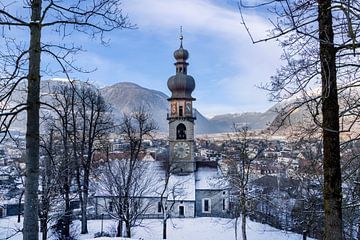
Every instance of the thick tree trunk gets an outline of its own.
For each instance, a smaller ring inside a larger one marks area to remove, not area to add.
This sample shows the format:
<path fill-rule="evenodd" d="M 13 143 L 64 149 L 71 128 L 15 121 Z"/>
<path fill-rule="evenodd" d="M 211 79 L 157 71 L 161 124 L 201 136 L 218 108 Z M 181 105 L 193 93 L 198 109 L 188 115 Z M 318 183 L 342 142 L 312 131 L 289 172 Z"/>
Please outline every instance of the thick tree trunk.
<path fill-rule="evenodd" d="M 30 36 L 29 59 L 28 89 L 27 98 L 27 103 L 28 107 L 27 112 L 26 148 L 26 164 L 25 197 L 23 233 L 23 240 L 37 240 L 39 231 L 38 216 L 38 196 L 39 174 L 39 112 L 40 104 L 39 100 L 40 90 L 40 71 L 41 49 L 41 30 L 40 21 L 42 0 L 33 0 L 31 3 L 31 13 Z"/>
<path fill-rule="evenodd" d="M 331 0 L 318 0 L 318 12 L 320 48 L 321 75 L 322 81 L 322 106 L 323 128 L 323 143 L 324 157 L 323 161 L 324 181 L 324 209 L 325 213 L 324 218 L 324 239 L 328 240 L 332 239 L 337 240 L 343 239 L 342 216 L 342 211 L 341 207 L 342 203 L 341 173 L 340 160 L 339 122 L 339 111 L 337 85 L 336 70 L 336 51 L 334 45 L 334 36 L 332 23 Z"/>
<path fill-rule="evenodd" d="M 41 221 L 41 225 L 42 239 L 45 240 L 47 239 L 48 230 L 47 232 L 47 222 L 43 220 Z"/>
<path fill-rule="evenodd" d="M 116 237 L 122 237 L 123 227 L 123 221 L 121 220 L 118 221 L 117 232 Z"/>

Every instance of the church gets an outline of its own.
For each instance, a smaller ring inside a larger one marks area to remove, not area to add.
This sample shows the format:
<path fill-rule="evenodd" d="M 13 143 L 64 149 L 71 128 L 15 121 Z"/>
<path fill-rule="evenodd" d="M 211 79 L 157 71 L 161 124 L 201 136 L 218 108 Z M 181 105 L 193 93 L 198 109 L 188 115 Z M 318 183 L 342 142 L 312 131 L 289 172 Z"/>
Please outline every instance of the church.
<path fill-rule="evenodd" d="M 220 177 L 216 162 L 199 162 L 195 161 L 195 141 L 194 130 L 196 117 L 193 108 L 193 103 L 196 99 L 191 95 L 195 88 L 195 81 L 193 77 L 187 73 L 189 54 L 187 50 L 183 48 L 183 37 L 181 34 L 180 39 L 180 48 L 174 52 L 176 74 L 168 79 L 167 84 L 172 96 L 168 99 L 170 107 L 170 112 L 167 117 L 169 124 L 169 160 L 175 174 L 180 176 L 192 178 L 193 187 L 188 189 L 193 191 L 193 199 L 188 199 L 187 208 L 195 211 L 189 211 L 188 217 L 205 216 L 211 216 L 224 217 L 228 215 L 229 199 L 227 190 L 220 182 Z M 182 209 L 179 205 L 178 216 L 182 214 Z"/>
<path fill-rule="evenodd" d="M 169 184 L 167 184 L 168 191 L 177 187 L 177 196 L 169 194 L 165 200 L 169 202 L 166 206 L 171 206 L 170 214 L 172 218 L 180 217 L 230 217 L 230 200 L 228 188 L 221 178 L 221 172 L 216 161 L 195 161 L 195 139 L 194 132 L 196 117 L 193 104 L 196 99 L 192 96 L 195 86 L 195 81 L 193 77 L 188 74 L 188 64 L 189 53 L 183 46 L 183 37 L 181 34 L 180 39 L 180 46 L 174 53 L 176 73 L 169 78 L 167 84 L 172 96 L 168 97 L 169 107 L 169 111 L 166 116 L 169 124 L 168 143 L 169 151 L 167 163 L 168 168 L 164 169 L 164 164 L 154 159 L 143 160 L 147 164 L 146 170 L 151 174 L 155 173 L 159 176 L 169 176 Z M 164 181 L 158 181 L 152 188 L 146 196 L 142 196 L 147 202 L 148 208 L 142 217 L 145 218 L 162 218 L 163 214 L 161 206 L 160 189 L 164 189 Z M 95 207 L 94 218 L 104 215 L 111 215 L 111 202 L 113 197 L 99 191 L 93 196 L 92 201 Z"/>

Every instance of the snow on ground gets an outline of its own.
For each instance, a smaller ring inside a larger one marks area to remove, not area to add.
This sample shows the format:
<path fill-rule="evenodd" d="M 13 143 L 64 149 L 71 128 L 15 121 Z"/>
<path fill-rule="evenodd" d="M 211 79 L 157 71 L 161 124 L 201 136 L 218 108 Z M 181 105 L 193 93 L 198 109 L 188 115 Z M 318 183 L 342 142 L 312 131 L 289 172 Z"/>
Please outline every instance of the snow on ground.
<path fill-rule="evenodd" d="M 189 218 L 185 219 L 173 219 L 168 221 L 168 240 L 183 240 L 187 239 L 208 240 L 216 239 L 217 240 L 229 240 L 234 239 L 234 233 L 233 222 L 228 219 L 212 218 Z M 273 228 L 268 225 L 258 223 L 248 220 L 247 225 L 248 240 L 261 240 L 265 239 L 274 240 L 301 240 L 302 236 L 298 234 L 283 231 Z M 160 220 L 144 220 L 143 223 L 144 227 L 138 227 L 134 229 L 132 239 L 154 240 L 160 240 L 162 236 L 162 225 Z M 17 217 L 9 217 L 5 218 L 0 218 L 0 239 L 3 239 L 13 234 L 13 233 L 17 227 L 22 225 L 16 223 Z M 90 220 L 88 223 L 89 234 L 83 235 L 78 234 L 80 240 L 92 239 L 95 233 L 101 231 L 101 220 Z M 111 232 L 115 230 L 116 226 L 116 222 L 112 220 L 104 220 L 103 225 L 104 231 Z M 9 239 L 13 240 L 21 240 L 22 238 L 21 233 L 17 234 Z M 74 221 L 74 228 L 80 231 L 80 221 Z M 241 240 L 240 220 L 239 222 L 238 239 Z M 100 238 L 106 240 L 110 238 Z"/>

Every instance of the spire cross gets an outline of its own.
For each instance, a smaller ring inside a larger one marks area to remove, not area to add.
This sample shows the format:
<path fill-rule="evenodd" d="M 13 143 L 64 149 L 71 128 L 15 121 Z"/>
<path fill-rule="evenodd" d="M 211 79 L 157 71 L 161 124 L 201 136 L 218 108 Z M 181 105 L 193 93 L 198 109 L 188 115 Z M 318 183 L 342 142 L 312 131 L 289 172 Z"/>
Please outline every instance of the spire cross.
<path fill-rule="evenodd" d="M 183 44 L 183 29 L 181 25 L 180 27 L 180 35 L 179 40 L 180 38 L 181 43 L 180 47 L 182 48 L 183 47 L 182 42 Z"/>

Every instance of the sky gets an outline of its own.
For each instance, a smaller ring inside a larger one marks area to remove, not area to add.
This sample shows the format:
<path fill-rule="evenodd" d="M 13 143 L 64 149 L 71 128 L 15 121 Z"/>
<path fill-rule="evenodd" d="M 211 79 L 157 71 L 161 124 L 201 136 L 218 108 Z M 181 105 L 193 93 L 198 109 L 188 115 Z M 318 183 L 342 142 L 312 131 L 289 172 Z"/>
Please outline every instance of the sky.
<path fill-rule="evenodd" d="M 79 77 L 88 79 L 101 87 L 121 82 L 133 82 L 147 88 L 158 90 L 170 95 L 167 85 L 168 78 L 175 74 L 173 52 L 180 46 L 179 35 L 179 28 L 183 26 L 183 45 L 190 53 L 188 73 L 193 76 L 196 82 L 196 88 L 192 95 L 196 98 L 195 107 L 207 117 L 226 113 L 259 112 L 265 111 L 274 104 L 268 101 L 267 92 L 257 87 L 262 83 L 269 82 L 271 77 L 280 65 L 281 50 L 275 41 L 264 44 L 253 44 L 244 27 L 240 24 L 241 18 L 235 0 L 123 0 L 122 5 L 124 13 L 128 14 L 129 20 L 138 27 L 133 30 L 122 30 L 112 32 L 106 36 L 110 39 L 110 44 L 105 47 L 96 42 L 83 39 L 79 40 L 87 51 L 77 56 L 78 64 L 97 69 L 95 72 Z M 271 27 L 268 21 L 257 12 L 253 10 L 245 13 L 245 18 L 254 37 L 258 39 L 266 36 L 267 30 Z"/>

